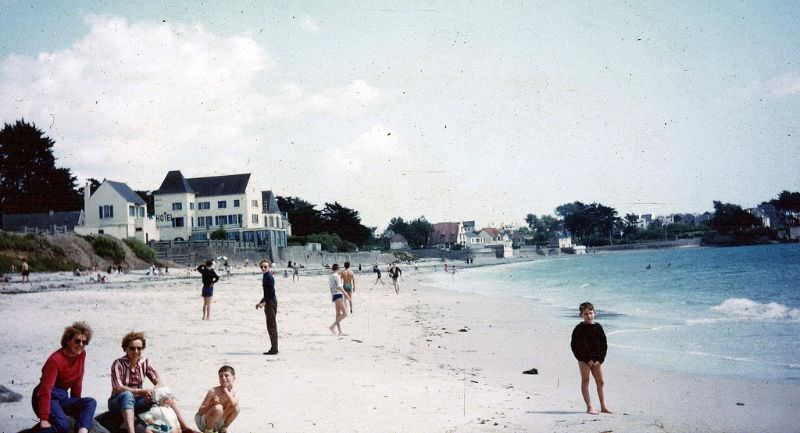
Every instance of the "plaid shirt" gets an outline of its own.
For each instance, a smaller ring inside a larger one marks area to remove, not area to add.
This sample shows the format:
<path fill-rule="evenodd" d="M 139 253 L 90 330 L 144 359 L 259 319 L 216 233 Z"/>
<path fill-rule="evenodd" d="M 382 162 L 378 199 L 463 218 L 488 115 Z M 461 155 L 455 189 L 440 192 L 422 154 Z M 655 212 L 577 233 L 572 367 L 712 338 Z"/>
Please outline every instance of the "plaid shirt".
<path fill-rule="evenodd" d="M 158 374 L 155 369 L 151 366 L 147 358 L 140 358 L 135 368 L 131 369 L 127 356 L 123 356 L 113 362 L 111 369 L 112 396 L 116 394 L 115 390 L 121 386 L 125 386 L 131 388 L 142 388 L 144 377 L 147 376 L 153 384 L 158 383 Z"/>

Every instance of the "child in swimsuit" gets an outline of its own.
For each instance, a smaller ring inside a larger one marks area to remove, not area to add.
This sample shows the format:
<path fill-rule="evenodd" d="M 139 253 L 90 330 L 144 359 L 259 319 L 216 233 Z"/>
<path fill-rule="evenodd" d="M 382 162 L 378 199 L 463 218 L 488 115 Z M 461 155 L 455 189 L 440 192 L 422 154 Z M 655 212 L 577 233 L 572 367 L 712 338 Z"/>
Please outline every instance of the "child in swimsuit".
<path fill-rule="evenodd" d="M 343 282 L 343 287 L 344 291 L 350 295 L 349 298 L 350 313 L 353 313 L 352 299 L 355 289 L 355 285 L 354 274 L 352 270 L 350 270 L 350 262 L 346 261 L 344 264 L 344 271 L 340 274 Z"/>

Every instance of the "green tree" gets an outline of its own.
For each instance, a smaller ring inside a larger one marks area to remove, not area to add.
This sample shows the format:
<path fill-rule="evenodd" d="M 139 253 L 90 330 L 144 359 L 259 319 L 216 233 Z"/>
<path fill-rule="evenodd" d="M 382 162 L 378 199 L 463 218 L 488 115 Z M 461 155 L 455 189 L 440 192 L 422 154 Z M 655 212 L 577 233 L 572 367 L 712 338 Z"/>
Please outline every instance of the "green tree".
<path fill-rule="evenodd" d="M 761 226 L 761 220 L 744 210 L 738 205 L 713 201 L 715 212 L 711 223 L 713 229 L 722 234 L 732 234 L 744 232 Z"/>
<path fill-rule="evenodd" d="M 588 245 L 599 245 L 607 242 L 615 223 L 618 219 L 616 210 L 598 203 L 585 204 L 578 201 L 576 202 L 565 204 L 556 208 L 556 213 L 563 218 L 563 223 L 565 228 L 572 231 L 575 236 L 584 241 Z"/>
<path fill-rule="evenodd" d="M 221 227 L 211 232 L 210 237 L 211 240 L 226 240 L 227 238 L 227 233 L 225 229 Z"/>
<path fill-rule="evenodd" d="M 0 213 L 29 213 L 46 212 L 50 210 L 59 211 L 79 210 L 83 204 L 76 190 L 76 179 L 67 168 L 56 168 L 53 152 L 54 141 L 48 137 L 34 125 L 27 122 L 23 119 L 11 124 L 5 124 L 0 133 Z"/>
<path fill-rule="evenodd" d="M 410 222 L 408 226 L 408 232 L 405 236 L 411 248 L 424 248 L 428 246 L 433 236 L 434 231 L 433 226 L 424 216 L 420 216 L 420 217 Z"/>
<path fill-rule="evenodd" d="M 387 236 L 387 233 L 398 234 L 402 235 L 407 241 L 411 248 L 424 248 L 428 245 L 433 234 L 433 227 L 424 216 L 423 216 L 409 222 L 405 222 L 402 217 L 396 217 L 391 219 L 384 236 Z"/>
<path fill-rule="evenodd" d="M 320 233 L 324 231 L 324 223 L 320 211 L 315 209 L 315 205 L 298 197 L 287 197 L 277 196 L 278 205 L 280 210 L 288 214 L 289 220 L 292 225 L 292 233 L 296 236 L 305 236 L 316 233 Z"/>
<path fill-rule="evenodd" d="M 338 234 L 341 239 L 351 242 L 357 245 L 364 245 L 369 238 L 372 231 L 370 228 L 361 224 L 361 219 L 358 211 L 343 206 L 337 202 L 332 203 L 326 203 L 320 214 L 323 221 L 323 227 L 326 232 Z"/>

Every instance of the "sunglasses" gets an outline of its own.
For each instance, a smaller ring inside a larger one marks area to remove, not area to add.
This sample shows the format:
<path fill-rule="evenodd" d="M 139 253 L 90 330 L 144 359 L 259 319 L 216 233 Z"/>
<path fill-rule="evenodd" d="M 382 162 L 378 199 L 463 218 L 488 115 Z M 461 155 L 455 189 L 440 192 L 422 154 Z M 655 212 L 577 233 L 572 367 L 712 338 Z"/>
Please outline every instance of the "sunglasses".
<path fill-rule="evenodd" d="M 76 338 L 75 339 L 74 337 L 73 342 L 80 345 L 87 346 L 89 343 L 88 339 Z"/>
<path fill-rule="evenodd" d="M 269 267 L 267 266 L 260 266 L 261 269 L 266 269 Z"/>
<path fill-rule="evenodd" d="M 141 346 L 128 346 L 128 350 L 133 351 L 141 351 L 145 349 Z"/>

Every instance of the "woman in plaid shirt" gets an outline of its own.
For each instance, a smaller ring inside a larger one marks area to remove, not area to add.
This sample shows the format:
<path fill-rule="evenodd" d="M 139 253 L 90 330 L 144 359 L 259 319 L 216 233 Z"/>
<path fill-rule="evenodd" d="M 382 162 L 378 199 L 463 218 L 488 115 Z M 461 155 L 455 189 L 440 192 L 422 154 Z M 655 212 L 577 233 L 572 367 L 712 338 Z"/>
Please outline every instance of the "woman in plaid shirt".
<path fill-rule="evenodd" d="M 121 412 L 129 433 L 135 433 L 134 420 L 134 415 L 148 410 L 153 404 L 153 388 L 143 388 L 145 376 L 156 387 L 160 382 L 157 371 L 153 368 L 148 359 L 141 355 L 146 346 L 146 340 L 143 332 L 130 332 L 122 339 L 122 347 L 126 354 L 112 363 L 111 372 L 112 394 L 108 401 L 108 407 L 110 412 Z M 183 432 L 195 432 L 185 422 L 179 409 L 173 398 L 171 406 L 175 412 Z"/>

